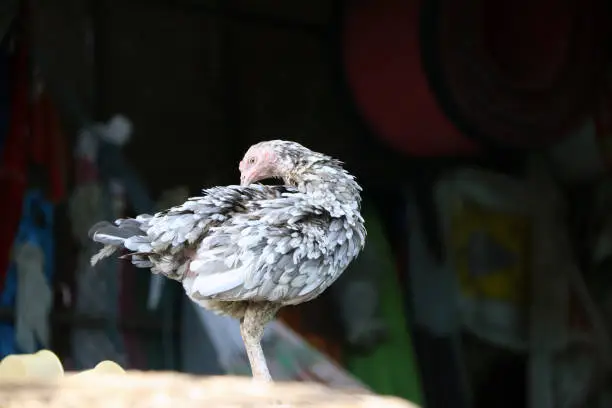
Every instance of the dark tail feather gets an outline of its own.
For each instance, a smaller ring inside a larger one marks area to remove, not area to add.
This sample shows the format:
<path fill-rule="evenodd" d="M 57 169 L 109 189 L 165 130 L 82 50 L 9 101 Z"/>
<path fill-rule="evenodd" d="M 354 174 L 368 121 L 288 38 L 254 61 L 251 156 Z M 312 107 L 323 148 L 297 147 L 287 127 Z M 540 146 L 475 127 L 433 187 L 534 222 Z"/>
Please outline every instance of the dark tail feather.
<path fill-rule="evenodd" d="M 88 235 L 93 241 L 98 242 L 105 246 L 91 258 L 91 262 L 92 266 L 104 258 L 111 256 L 117 249 L 125 247 L 125 242 L 130 238 L 144 235 L 144 232 L 140 229 L 141 221 L 133 219 L 122 219 L 117 221 L 115 225 L 107 221 L 102 221 L 97 223 L 90 228 Z"/>
<path fill-rule="evenodd" d="M 139 228 L 139 224 L 133 223 L 121 222 L 118 226 L 106 221 L 101 221 L 91 227 L 88 233 L 89 237 L 96 242 L 106 245 L 122 246 L 124 244 L 125 240 L 131 237 L 144 234 Z"/>

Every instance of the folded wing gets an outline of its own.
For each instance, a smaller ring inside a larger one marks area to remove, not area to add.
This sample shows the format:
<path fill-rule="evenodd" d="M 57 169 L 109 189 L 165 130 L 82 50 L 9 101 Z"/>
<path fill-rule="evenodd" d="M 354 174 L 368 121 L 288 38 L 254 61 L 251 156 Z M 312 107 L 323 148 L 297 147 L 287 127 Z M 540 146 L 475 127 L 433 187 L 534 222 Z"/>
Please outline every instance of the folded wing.
<path fill-rule="evenodd" d="M 300 193 L 290 192 L 273 199 L 246 202 L 246 211 L 236 214 L 225 222 L 212 228 L 200 243 L 190 267 L 191 273 L 184 285 L 189 295 L 195 300 L 213 299 L 223 301 L 271 301 L 286 304 L 297 304 L 317 296 L 335 280 L 360 250 L 358 235 L 366 233 L 357 229 L 342 217 L 332 217 L 330 213 Z"/>

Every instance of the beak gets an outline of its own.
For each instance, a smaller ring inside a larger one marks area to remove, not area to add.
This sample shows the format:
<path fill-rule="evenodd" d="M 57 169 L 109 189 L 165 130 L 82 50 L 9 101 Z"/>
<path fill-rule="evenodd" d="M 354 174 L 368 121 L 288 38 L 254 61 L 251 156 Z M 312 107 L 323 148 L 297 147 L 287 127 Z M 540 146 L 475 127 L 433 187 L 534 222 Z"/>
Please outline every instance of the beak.
<path fill-rule="evenodd" d="M 247 186 L 251 184 L 251 181 L 249 177 L 248 178 L 246 174 L 241 174 L 240 181 L 240 185 L 243 186 Z"/>

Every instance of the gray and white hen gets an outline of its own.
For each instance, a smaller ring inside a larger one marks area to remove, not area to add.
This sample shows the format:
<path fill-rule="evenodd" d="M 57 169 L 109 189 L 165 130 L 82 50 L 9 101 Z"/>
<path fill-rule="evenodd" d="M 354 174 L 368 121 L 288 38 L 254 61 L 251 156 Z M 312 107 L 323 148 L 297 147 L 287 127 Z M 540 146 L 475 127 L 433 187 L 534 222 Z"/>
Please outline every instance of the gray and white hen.
<path fill-rule="evenodd" d="M 146 268 L 181 282 L 188 296 L 194 301 L 207 309 L 239 319 L 241 332 L 255 379 L 272 381 L 260 343 L 265 326 L 282 306 L 297 304 L 311 300 L 319 295 L 335 281 L 364 247 L 366 232 L 361 214 L 361 188 L 339 161 L 291 141 L 273 140 L 256 144 L 249 148 L 240 164 L 241 185 L 208 188 L 198 197 L 189 198 L 185 203 L 153 215 L 140 215 L 133 219 L 119 219 L 115 223 L 99 222 L 90 229 L 90 238 L 105 245 L 92 259 L 92 265 L 122 247 L 131 252 L 122 256 L 138 267 Z M 283 179 L 284 186 L 253 184 L 258 181 L 272 178 Z"/>

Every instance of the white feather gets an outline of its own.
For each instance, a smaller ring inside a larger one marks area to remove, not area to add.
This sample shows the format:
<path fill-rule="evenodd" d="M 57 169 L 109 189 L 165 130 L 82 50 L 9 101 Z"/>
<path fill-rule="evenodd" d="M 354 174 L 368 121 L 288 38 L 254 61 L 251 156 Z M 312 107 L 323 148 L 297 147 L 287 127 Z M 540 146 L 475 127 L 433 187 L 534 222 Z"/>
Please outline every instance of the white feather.
<path fill-rule="evenodd" d="M 244 267 L 224 271 L 223 272 L 206 275 L 200 273 L 195 279 L 193 285 L 193 292 L 195 292 L 202 297 L 207 297 L 222 293 L 235 288 L 243 284 L 246 277 L 246 268 Z"/>

